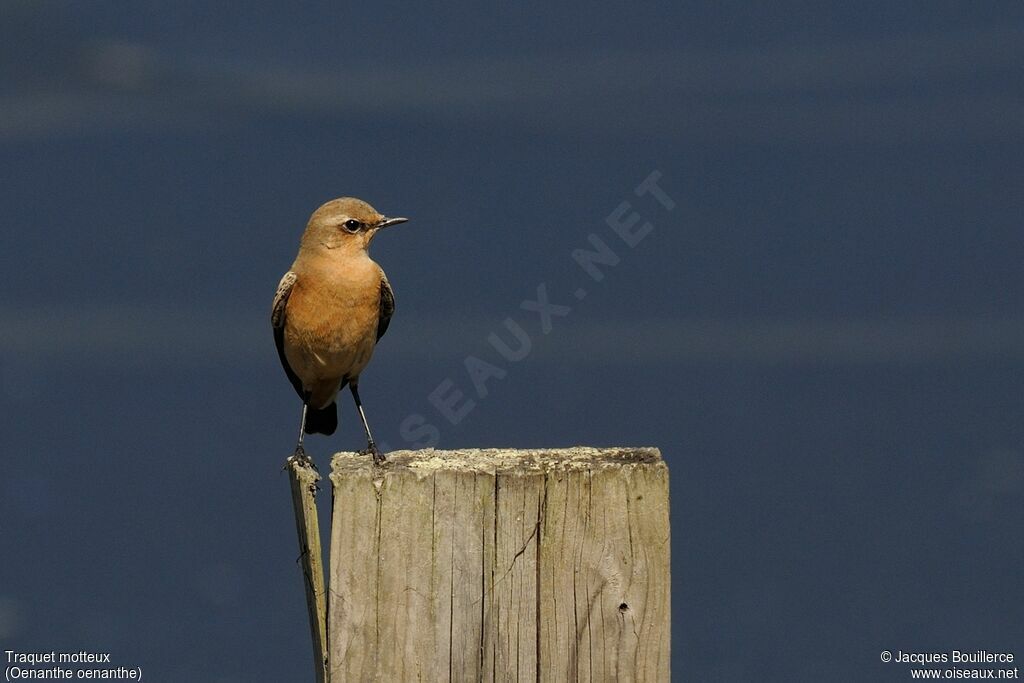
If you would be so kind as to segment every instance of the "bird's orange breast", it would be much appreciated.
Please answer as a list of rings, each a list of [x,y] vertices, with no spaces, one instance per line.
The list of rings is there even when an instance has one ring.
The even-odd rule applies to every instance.
[[[342,379],[357,377],[369,361],[375,345],[380,303],[381,270],[368,258],[366,264],[350,264],[345,268],[324,268],[322,264],[313,264],[297,272],[298,277],[288,300],[284,331],[284,351],[289,364],[308,390],[318,394],[324,393],[323,384],[334,383],[334,392]]]

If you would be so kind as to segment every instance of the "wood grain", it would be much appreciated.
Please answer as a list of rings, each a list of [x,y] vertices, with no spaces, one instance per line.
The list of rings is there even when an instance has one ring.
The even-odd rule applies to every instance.
[[[288,472],[300,550],[299,563],[301,564],[311,631],[315,672],[317,683],[324,683],[328,680],[327,661],[327,603],[324,581],[323,559],[315,497],[320,476],[308,459],[294,455],[285,462]]]
[[[331,479],[334,485],[328,610],[329,666],[333,683],[344,681],[669,681],[670,571],[668,472],[656,448],[573,449],[517,450],[406,451],[391,453],[384,466],[375,468],[367,457],[345,452],[334,456]]]

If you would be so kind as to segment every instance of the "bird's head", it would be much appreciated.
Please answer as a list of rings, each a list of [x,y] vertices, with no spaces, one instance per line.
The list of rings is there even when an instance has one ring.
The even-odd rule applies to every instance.
[[[327,202],[319,207],[311,216],[302,239],[302,248],[337,250],[342,253],[366,252],[373,238],[380,229],[408,221],[404,217],[388,217],[378,212],[366,202],[352,197],[344,197]]]

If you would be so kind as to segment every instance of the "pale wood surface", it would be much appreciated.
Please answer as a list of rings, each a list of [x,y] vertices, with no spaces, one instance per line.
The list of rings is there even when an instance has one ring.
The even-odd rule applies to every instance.
[[[315,674],[317,683],[324,683],[328,680],[327,671],[327,605],[324,581],[323,558],[315,496],[320,475],[307,459],[293,455],[286,462],[290,483],[300,551],[299,562],[302,568],[313,647]]]
[[[572,449],[549,450],[402,451],[391,453],[383,467],[373,467],[369,457],[340,452],[332,461],[333,509],[330,558],[329,661],[332,682],[355,681],[669,681],[670,571],[668,472],[656,448]]]

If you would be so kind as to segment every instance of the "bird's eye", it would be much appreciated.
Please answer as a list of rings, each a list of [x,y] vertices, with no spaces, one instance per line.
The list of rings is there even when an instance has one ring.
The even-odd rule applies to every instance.
[[[344,224],[345,229],[350,232],[354,232],[358,231],[361,225],[360,222],[354,219],[348,219]]]

